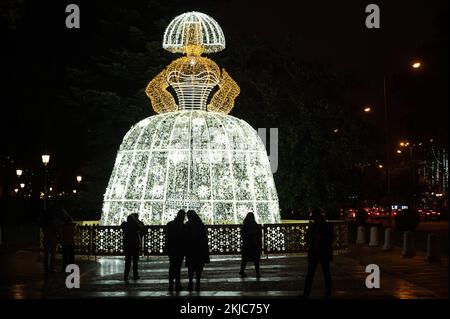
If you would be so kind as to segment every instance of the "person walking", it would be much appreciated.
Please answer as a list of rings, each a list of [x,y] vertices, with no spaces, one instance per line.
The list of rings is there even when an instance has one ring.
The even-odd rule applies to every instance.
[[[189,279],[188,290],[193,290],[193,277],[195,272],[196,278],[196,284],[195,288],[198,292],[200,289],[200,282],[204,264],[210,262],[208,240],[205,226],[199,216],[194,211],[190,210],[187,213],[188,221],[186,224],[185,240],[186,244],[186,265],[188,269],[188,275]]]
[[[309,224],[306,236],[306,243],[308,247],[308,267],[305,282],[303,295],[300,294],[298,297],[309,298],[310,293],[315,271],[320,262],[322,268],[325,282],[325,299],[331,299],[331,288],[332,282],[330,268],[330,263],[333,259],[333,251],[332,246],[334,238],[333,226],[325,220],[325,213],[318,209],[315,209],[312,213],[312,217],[314,222]]]
[[[136,217],[132,214],[127,217],[127,221],[122,223],[121,227],[122,227],[124,238],[123,236],[123,241],[125,257],[125,261],[124,280],[128,282],[128,278],[131,266],[131,262],[133,262],[133,279],[136,280],[140,279],[138,272],[138,262],[140,253],[141,243],[141,234],[143,226],[136,221]]]
[[[183,290],[181,283],[181,269],[183,261],[185,254],[184,244],[185,234],[185,230],[184,221],[186,213],[184,210],[179,210],[178,214],[174,219],[167,224],[166,229],[166,247],[169,258],[169,291],[173,291],[175,280],[175,290],[178,291]]]
[[[61,234],[62,255],[63,263],[62,272],[65,272],[68,264],[74,264],[75,260],[75,237],[77,233],[77,225],[74,223],[72,218],[68,214],[62,227]]]
[[[261,225],[257,224],[253,213],[249,212],[246,216],[243,222],[242,231],[242,238],[243,242],[242,249],[242,258],[240,271],[239,275],[243,278],[248,276],[245,273],[245,269],[248,262],[253,262],[255,267],[256,273],[256,277],[260,279],[260,262],[262,250],[262,229]]]

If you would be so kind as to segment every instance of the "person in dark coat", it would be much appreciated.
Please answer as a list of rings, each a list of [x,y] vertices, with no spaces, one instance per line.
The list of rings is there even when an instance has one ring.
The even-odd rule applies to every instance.
[[[242,231],[242,238],[243,242],[242,251],[242,260],[241,264],[240,273],[241,277],[246,277],[245,270],[247,262],[254,262],[256,273],[257,278],[260,278],[260,261],[262,249],[262,230],[261,225],[256,223],[254,214],[250,211],[245,218],[243,222]]]
[[[41,225],[43,237],[44,262],[44,268],[45,274],[52,273],[56,273],[56,250],[59,236],[58,235],[58,228],[55,214],[53,210],[47,210],[41,220]]]
[[[121,227],[122,227],[124,237],[123,241],[125,257],[125,261],[124,280],[127,281],[128,279],[129,273],[131,266],[131,261],[133,261],[133,276],[134,280],[139,280],[138,271],[138,262],[140,253],[141,243],[141,234],[143,231],[143,226],[137,221],[135,216],[132,214],[127,217],[127,221],[122,223]]]
[[[332,245],[334,241],[334,237],[333,226],[325,220],[325,214],[320,210],[317,209],[312,212],[312,215],[314,222],[309,224],[306,236],[306,243],[308,247],[308,268],[306,276],[303,297],[305,299],[309,298],[310,293],[315,271],[320,262],[323,271],[326,291],[324,297],[328,299],[331,298],[331,280],[330,263],[333,259],[333,252]]]
[[[194,211],[190,210],[187,213],[188,221],[185,226],[186,232],[185,231],[186,254],[186,265],[188,269],[189,282],[188,286],[188,290],[193,290],[193,276],[195,271],[196,279],[196,285],[195,290],[200,291],[200,282],[204,264],[210,262],[208,240],[205,226],[199,216]]]
[[[75,237],[77,233],[77,227],[72,218],[68,214],[64,223],[62,227],[60,239],[62,247],[62,252],[63,266],[62,271],[65,272],[66,267],[70,264],[74,264],[75,260]]]
[[[169,291],[173,291],[174,282],[175,280],[175,288],[178,292],[184,288],[181,285],[181,269],[185,253],[184,248],[185,232],[185,228],[184,221],[186,213],[184,210],[180,210],[174,220],[169,222],[166,227],[166,247],[169,258],[170,265],[169,266]]]

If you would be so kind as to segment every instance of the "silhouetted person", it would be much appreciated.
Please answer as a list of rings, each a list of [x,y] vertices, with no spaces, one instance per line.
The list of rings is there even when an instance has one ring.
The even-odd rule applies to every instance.
[[[62,271],[65,272],[66,266],[70,264],[74,264],[75,260],[75,237],[77,233],[77,227],[72,218],[67,215],[66,219],[62,227],[60,238],[61,243],[62,247],[62,252],[63,266]]]
[[[122,223],[121,227],[123,231],[124,237],[123,242],[124,246],[125,260],[124,281],[128,280],[129,273],[131,266],[131,261],[133,261],[133,276],[134,280],[139,279],[138,272],[138,263],[141,245],[141,233],[143,230],[143,226],[138,222],[133,214],[132,214],[127,217],[127,221]]]
[[[143,234],[142,230],[143,230],[145,226],[143,222],[139,219],[139,214],[137,213],[132,213],[134,214],[130,214],[135,218],[135,220],[140,227],[141,231],[140,232],[141,238]]]
[[[252,212],[248,213],[243,222],[242,231],[242,238],[243,242],[242,251],[242,260],[241,264],[240,273],[241,277],[246,277],[245,270],[247,262],[254,262],[256,273],[257,278],[261,277],[260,276],[260,261],[262,249],[262,229],[260,225],[256,223],[254,214]]]
[[[320,210],[315,209],[312,213],[312,215],[314,222],[309,224],[306,236],[306,243],[308,247],[308,268],[305,280],[304,292],[303,297],[305,298],[309,298],[310,293],[315,271],[319,263],[321,264],[324,276],[326,292],[325,293],[325,298],[331,298],[331,280],[330,263],[333,259],[333,252],[332,245],[334,238],[333,226],[325,220],[324,213]]]
[[[185,230],[184,221],[186,213],[184,210],[180,210],[174,220],[169,222],[166,227],[166,245],[170,263],[169,268],[169,291],[173,291],[174,280],[175,282],[175,289],[178,291],[184,289],[181,285],[181,269],[183,261],[185,254],[185,242]]]
[[[188,290],[193,290],[193,275],[196,274],[196,291],[200,290],[200,283],[202,271],[205,263],[210,263],[208,240],[206,230],[206,228],[198,215],[194,211],[190,210],[187,213],[188,221],[186,224],[186,234],[185,238],[186,246],[186,265],[188,269],[189,282],[188,286]]]
[[[49,210],[45,212],[41,222],[43,237],[44,261],[44,270],[46,274],[50,272],[55,274],[56,270],[56,249],[58,241],[58,229],[55,215],[53,210]]]
[[[139,218],[139,214],[137,213],[132,213],[131,215],[133,216],[138,226],[139,230],[140,239],[140,243],[142,243],[142,239],[144,235],[145,231],[145,226],[144,222],[142,222]]]

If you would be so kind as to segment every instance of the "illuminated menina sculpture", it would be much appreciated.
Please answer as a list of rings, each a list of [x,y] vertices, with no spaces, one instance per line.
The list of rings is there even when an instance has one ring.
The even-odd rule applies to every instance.
[[[125,136],[119,150],[104,198],[101,225],[119,225],[130,213],[137,213],[146,225],[162,225],[173,219],[179,209],[195,209],[206,224],[240,224],[248,212],[253,211],[259,223],[276,223],[280,220],[278,198],[266,150],[256,131],[246,122],[228,114],[234,106],[234,101],[240,91],[239,87],[224,69],[220,70],[216,63],[201,55],[225,49],[225,39],[218,23],[207,15],[196,12],[188,12],[177,17],[171,22],[164,33],[163,48],[171,52],[185,54],[169,65],[148,84],[146,92],[157,115],[151,116],[134,125]],[[167,90],[170,86],[176,94],[176,98]],[[209,97],[215,86],[216,91]]]

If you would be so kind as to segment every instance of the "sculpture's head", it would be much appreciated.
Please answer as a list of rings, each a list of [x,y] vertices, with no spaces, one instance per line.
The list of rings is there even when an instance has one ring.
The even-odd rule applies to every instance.
[[[164,33],[163,42],[163,48],[173,53],[181,53],[189,55],[198,56],[204,53],[212,53],[222,51],[225,47],[225,38],[222,29],[216,21],[208,15],[198,12],[190,12],[184,13],[174,18],[169,24]]]

